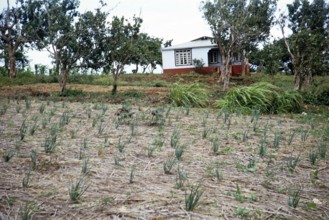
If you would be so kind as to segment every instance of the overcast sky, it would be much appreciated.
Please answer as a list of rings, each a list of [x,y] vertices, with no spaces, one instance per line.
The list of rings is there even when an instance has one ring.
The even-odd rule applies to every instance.
[[[202,36],[211,36],[211,32],[206,22],[203,18],[200,9],[201,0],[103,0],[108,3],[107,7],[112,15],[124,16],[127,18],[133,17],[135,15],[139,16],[143,19],[142,32],[145,32],[152,36],[162,38],[166,41],[167,40],[173,39],[173,44],[177,44],[186,42]],[[33,52],[29,52],[29,58],[33,64],[38,63],[49,65],[51,64],[49,59],[45,53]],[[83,12],[99,7],[99,4],[97,0],[80,0],[80,11]],[[294,0],[279,0],[277,8],[284,11],[287,3],[290,3]],[[278,28],[274,27],[270,33],[276,38],[280,37],[280,33]],[[0,9],[1,9],[6,7],[6,0],[0,0]],[[15,0],[10,0],[12,7],[15,3]]]

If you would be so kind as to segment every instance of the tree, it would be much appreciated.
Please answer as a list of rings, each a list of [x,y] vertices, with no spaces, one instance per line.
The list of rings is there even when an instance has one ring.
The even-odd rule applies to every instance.
[[[138,37],[138,43],[136,44],[137,48],[136,47],[137,50],[135,56],[132,60],[132,63],[136,65],[136,69],[135,70],[137,73],[139,64],[142,68],[142,73],[146,72],[147,68],[149,68],[152,70],[150,71],[152,74],[157,65],[161,65],[162,63],[161,48],[162,43],[162,39],[151,37],[149,36],[145,33],[141,33]]]
[[[80,15],[77,10],[79,6],[79,0],[41,0],[39,10],[43,11],[39,16],[38,23],[34,24],[36,26],[35,37],[36,39],[35,44],[38,49],[46,48],[49,52],[55,63],[55,73],[59,81],[61,94],[65,91],[69,71],[75,68],[99,68],[94,62],[97,57],[95,52],[99,44],[99,38],[100,33],[104,28],[107,16],[98,9],[95,14],[90,11]],[[35,16],[32,14],[28,16]]]
[[[119,77],[123,72],[126,65],[130,64],[138,52],[138,42],[140,27],[143,19],[134,16],[131,22],[123,17],[120,18],[116,16],[114,16],[105,31],[106,31],[103,42],[101,46],[102,50],[102,66],[105,72],[110,72],[113,77],[113,85],[112,94],[116,94],[117,92],[118,81]]]
[[[23,6],[23,2],[18,2],[16,7],[10,7],[9,0],[7,0],[7,8],[2,11],[0,15],[0,36],[2,55],[3,60],[4,58],[5,67],[8,71],[8,75],[11,79],[16,77],[16,63],[17,59],[24,63],[26,60],[23,55],[23,49],[24,44],[28,42],[29,39],[25,31],[25,29],[30,25],[22,20],[24,11],[21,10]]]
[[[221,61],[221,80],[223,83],[223,89],[226,90],[229,86],[231,63],[234,52],[246,48],[247,43],[251,41],[253,42],[265,38],[269,31],[268,27],[272,20],[272,17],[276,3],[274,0],[253,0],[248,2],[244,0],[208,0],[202,2],[201,10],[203,11],[204,17],[209,24],[216,42],[220,51]]]
[[[328,31],[326,31],[327,24],[329,17],[329,7],[324,0],[315,0],[311,3],[307,0],[295,0],[292,4],[288,4],[288,16],[281,15],[279,22],[285,44],[290,55],[294,69],[294,90],[301,90],[304,84],[309,85],[312,81],[312,77],[319,72],[323,71],[323,68],[328,68],[328,53],[329,49],[328,38]],[[293,34],[288,39],[285,35],[285,29],[286,21]]]

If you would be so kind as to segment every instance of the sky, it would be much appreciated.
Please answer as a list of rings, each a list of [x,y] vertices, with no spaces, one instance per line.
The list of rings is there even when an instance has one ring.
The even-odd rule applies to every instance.
[[[106,9],[110,11],[110,15],[123,16],[129,19],[135,15],[140,16],[143,20],[141,31],[147,33],[151,36],[164,39],[164,41],[173,39],[173,45],[187,42],[202,36],[211,36],[211,32],[207,23],[204,19],[200,10],[201,0],[103,0],[108,4]],[[47,52],[29,51],[28,54],[32,67],[35,64],[41,64],[51,66],[51,62]],[[84,12],[96,8],[100,5],[97,0],[80,0],[80,12]],[[286,10],[286,4],[290,3],[294,0],[278,0],[277,10],[284,11]],[[280,31],[278,27],[273,27],[271,31],[273,38],[279,38],[281,35]],[[0,10],[6,7],[6,0],[0,0]],[[10,4],[14,6],[16,0],[10,0]]]

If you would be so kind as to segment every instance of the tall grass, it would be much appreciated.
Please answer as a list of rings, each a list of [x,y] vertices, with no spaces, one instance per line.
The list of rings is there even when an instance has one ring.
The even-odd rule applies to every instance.
[[[262,113],[277,113],[281,112],[285,113],[290,112],[300,112],[302,108],[303,101],[302,97],[299,93],[291,91],[283,91],[279,88],[270,83],[264,82],[258,82],[260,83],[255,83],[250,86],[237,87],[229,90],[224,98],[215,102],[215,107],[222,109],[226,109],[228,111],[233,112],[239,109],[241,112],[250,114],[254,109],[258,109]]]
[[[174,83],[170,91],[169,96],[172,103],[177,106],[192,107],[203,107],[207,105],[208,95],[207,90],[199,84],[196,83],[190,84]]]

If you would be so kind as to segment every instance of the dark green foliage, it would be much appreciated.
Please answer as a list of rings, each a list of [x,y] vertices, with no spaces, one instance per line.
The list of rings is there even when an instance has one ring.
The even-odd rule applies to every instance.
[[[292,92],[285,92],[281,90],[277,87],[269,83],[264,82],[260,82],[251,85],[251,86],[236,87],[228,91],[226,95],[223,99],[216,101],[215,106],[218,108],[225,109],[230,112],[234,112],[238,108],[241,112],[248,113],[252,113],[253,109],[258,109],[262,113],[297,112],[301,111],[303,102],[302,97],[299,93],[291,91]]]
[[[329,105],[329,85],[314,85],[304,90],[302,93],[304,101],[306,104],[319,105]]]
[[[188,211],[193,211],[198,205],[200,201],[200,199],[204,191],[203,190],[200,185],[196,185],[198,186],[192,186],[190,189],[190,193],[185,192],[185,209]]]

